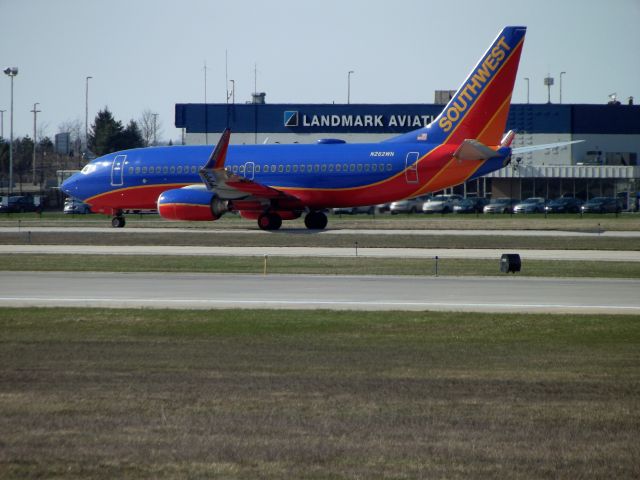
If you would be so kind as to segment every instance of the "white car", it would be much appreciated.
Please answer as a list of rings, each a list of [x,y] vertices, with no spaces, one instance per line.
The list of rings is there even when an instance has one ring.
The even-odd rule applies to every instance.
[[[416,213],[422,211],[422,206],[426,200],[427,200],[431,197],[427,195],[410,199],[400,200],[401,201],[392,202],[390,206],[390,210],[391,214],[408,213]]]
[[[425,213],[449,213],[453,211],[453,207],[459,204],[459,202],[464,198],[460,195],[454,194],[448,195],[438,195],[431,198],[425,202],[422,207],[422,211]]]

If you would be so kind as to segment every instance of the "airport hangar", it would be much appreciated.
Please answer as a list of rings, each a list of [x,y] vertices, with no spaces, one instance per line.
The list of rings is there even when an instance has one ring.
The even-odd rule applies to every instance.
[[[553,104],[512,104],[506,129],[518,132],[512,146],[517,147],[581,139],[585,142],[564,147],[520,155],[508,166],[483,178],[467,182],[447,191],[467,196],[510,197],[521,199],[534,196],[553,198],[563,195],[575,196],[584,200],[598,196],[618,196],[626,209],[637,210],[640,197],[640,105]],[[266,104],[264,93],[257,93],[251,103],[207,104],[175,104],[175,126],[182,129],[184,144],[215,144],[226,126],[232,130],[231,144],[294,143],[312,143],[324,138],[337,138],[352,143],[377,142],[425,126],[439,114],[447,100],[430,104]],[[441,97],[443,92],[436,92],[436,100]]]

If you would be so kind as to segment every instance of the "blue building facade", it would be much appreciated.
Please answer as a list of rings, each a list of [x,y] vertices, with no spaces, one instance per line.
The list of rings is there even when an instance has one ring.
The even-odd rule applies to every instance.
[[[638,159],[640,155],[640,105],[597,105],[513,104],[510,111],[506,129],[517,131],[513,147],[577,140],[584,142],[565,147],[523,155],[507,167],[480,181],[456,187],[455,191],[463,194],[524,197],[533,196],[553,197],[572,193],[585,199],[600,195],[620,195],[630,207],[640,186]],[[339,138],[352,143],[377,142],[425,126],[439,114],[444,105],[428,104],[236,104],[175,104],[175,127],[183,129],[184,144],[215,144],[223,130],[228,127],[232,130],[232,144],[286,143],[313,143],[322,138]]]

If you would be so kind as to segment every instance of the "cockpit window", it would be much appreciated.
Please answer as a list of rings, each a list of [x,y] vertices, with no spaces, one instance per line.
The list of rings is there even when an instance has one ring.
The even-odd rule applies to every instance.
[[[94,164],[90,164],[92,163],[88,164],[82,168],[81,173],[87,175],[94,172],[97,168],[98,167]]]

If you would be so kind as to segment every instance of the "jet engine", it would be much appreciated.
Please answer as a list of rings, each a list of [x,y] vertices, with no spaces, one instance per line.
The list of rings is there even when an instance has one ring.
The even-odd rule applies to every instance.
[[[185,187],[183,188],[168,190],[162,193],[157,200],[157,208],[160,216],[168,220],[195,221],[213,221],[218,219],[228,210],[226,201],[220,200],[215,193],[202,188]]]

